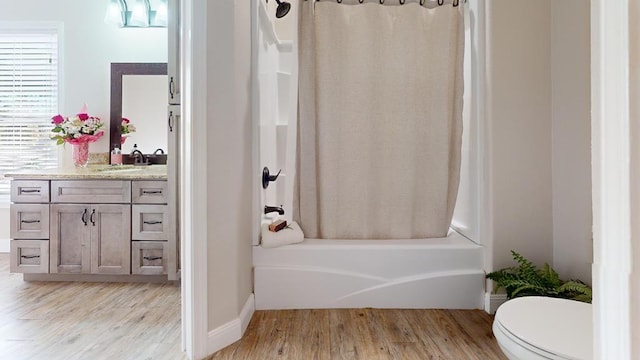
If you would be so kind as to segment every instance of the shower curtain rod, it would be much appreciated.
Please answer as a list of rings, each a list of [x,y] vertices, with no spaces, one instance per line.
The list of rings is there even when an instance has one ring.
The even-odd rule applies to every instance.
[[[453,0],[452,3],[454,7],[459,5],[460,0]],[[445,0],[436,0],[438,5],[440,6],[444,5]],[[400,5],[404,5],[406,2],[406,0],[398,0],[398,1]],[[419,2],[421,6],[425,4],[427,0],[419,0]],[[381,4],[385,4],[385,0],[379,0],[380,5]],[[362,4],[364,3],[364,0],[358,0],[359,3]],[[343,2],[343,0],[336,0],[339,4]],[[461,0],[466,4],[467,0]],[[314,1],[318,2],[321,0],[316,0]],[[303,1],[307,1],[309,0],[305,0]],[[392,1],[394,0],[390,0],[390,2]]]

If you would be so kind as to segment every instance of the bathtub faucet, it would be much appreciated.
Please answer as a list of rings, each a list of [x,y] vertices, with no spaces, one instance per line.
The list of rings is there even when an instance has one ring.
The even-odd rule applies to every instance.
[[[267,214],[273,212],[278,212],[279,215],[284,215],[284,208],[283,210],[282,206],[278,207],[274,206],[265,206],[264,209],[264,213]]]

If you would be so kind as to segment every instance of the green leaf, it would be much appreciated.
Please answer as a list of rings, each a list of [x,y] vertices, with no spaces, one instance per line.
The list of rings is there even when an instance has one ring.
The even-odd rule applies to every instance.
[[[536,295],[565,298],[588,302],[591,302],[592,294],[591,288],[587,285],[579,280],[563,281],[552,267],[545,263],[542,269],[538,269],[533,263],[520,254],[512,250],[513,259],[519,266],[504,268],[487,274],[486,278],[493,280],[495,283],[495,291],[504,288],[509,299],[516,297]]]

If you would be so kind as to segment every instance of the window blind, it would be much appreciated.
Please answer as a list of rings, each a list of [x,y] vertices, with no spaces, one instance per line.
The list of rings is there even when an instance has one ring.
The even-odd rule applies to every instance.
[[[0,29],[0,196],[9,194],[9,179],[4,178],[4,174],[20,170],[53,168],[57,166],[57,149],[54,141],[50,139],[52,126],[50,118],[58,112],[58,35],[56,30],[36,31],[23,31],[19,32]]]

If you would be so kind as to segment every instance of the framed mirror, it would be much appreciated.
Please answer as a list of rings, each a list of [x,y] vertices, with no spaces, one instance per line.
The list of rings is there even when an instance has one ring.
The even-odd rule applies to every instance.
[[[116,147],[122,148],[123,153],[128,153],[133,144],[138,144],[138,149],[146,154],[151,153],[160,148],[167,152],[167,133],[165,124],[167,104],[167,63],[111,63],[110,133],[110,151]],[[132,133],[126,144],[121,144],[122,132],[121,126],[123,117],[129,119],[136,128],[136,132]]]

